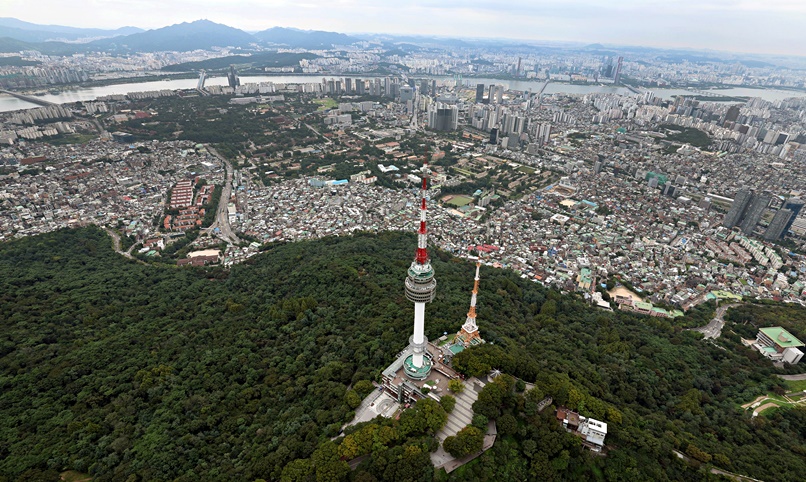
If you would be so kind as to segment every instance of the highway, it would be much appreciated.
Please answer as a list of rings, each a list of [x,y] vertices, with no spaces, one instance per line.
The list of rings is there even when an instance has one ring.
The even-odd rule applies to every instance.
[[[706,326],[695,328],[693,330],[704,334],[704,338],[717,338],[719,337],[724,326],[724,315],[729,308],[739,306],[739,303],[733,303],[718,307],[716,311],[715,316]]]
[[[226,172],[225,181],[217,209],[216,220],[205,232],[213,231],[216,227],[220,229],[219,237],[231,244],[239,244],[241,241],[232,230],[229,221],[227,208],[232,192],[233,169],[231,163],[211,146],[207,145],[208,151],[221,160],[225,167]]]

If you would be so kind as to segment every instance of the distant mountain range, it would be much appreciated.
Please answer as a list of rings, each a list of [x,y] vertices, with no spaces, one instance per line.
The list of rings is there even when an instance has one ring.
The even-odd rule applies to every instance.
[[[59,55],[95,51],[104,51],[123,54],[138,52],[208,50],[218,47],[235,47],[234,55],[251,55],[265,47],[280,46],[313,50],[330,48],[340,45],[348,45],[364,40],[383,45],[387,57],[424,49],[465,48],[469,47],[490,48],[513,52],[574,52],[585,51],[594,55],[651,55],[663,60],[676,61],[683,59],[695,62],[740,62],[751,67],[789,64],[788,59],[748,54],[622,46],[608,46],[600,44],[543,43],[501,39],[461,39],[424,36],[378,34],[347,35],[342,33],[322,31],[310,31],[277,27],[251,33],[207,20],[182,23],[152,30],[144,30],[134,27],[125,27],[113,30],[80,28],[52,25],[41,25],[10,18],[0,18],[0,52],[18,52],[22,50],[36,50],[48,55]],[[260,64],[281,65],[289,59],[259,59]]]
[[[52,25],[43,25],[31,23],[8,17],[0,17],[0,38],[7,37],[26,42],[41,42],[53,40],[63,40],[74,41],[84,39],[93,39],[135,34],[144,30],[134,27],[125,27],[113,30],[90,28],[80,28]]]
[[[308,31],[276,27],[252,34],[232,27],[206,20],[182,23],[152,30],[143,30],[133,27],[126,27],[115,30],[89,29],[47,25],[39,25],[10,18],[0,18],[0,52],[13,52],[21,50],[39,50],[45,53],[77,52],[99,50],[118,52],[142,52],[208,50],[215,47],[232,47],[248,49],[256,45],[263,46],[281,45],[292,48],[327,49],[335,45],[350,44],[360,40],[340,33],[320,31]],[[51,42],[55,39],[70,41],[85,39],[96,39],[83,43]]]
[[[109,38],[90,42],[89,46],[99,49],[125,51],[150,52],[170,50],[177,51],[188,51],[201,49],[208,50],[214,47],[232,47],[247,48],[258,41],[255,37],[241,30],[206,20],[198,20],[193,22],[177,24],[165,27],[124,36]]]
[[[360,40],[341,33],[321,31],[308,31],[278,27],[274,27],[254,34],[254,36],[264,43],[272,44],[285,45],[292,47],[311,49],[330,48],[334,45],[348,45]]]

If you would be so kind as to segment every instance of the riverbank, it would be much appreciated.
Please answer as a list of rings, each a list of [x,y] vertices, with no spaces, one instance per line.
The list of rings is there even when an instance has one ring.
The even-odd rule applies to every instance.
[[[134,92],[193,89],[197,87],[198,72],[161,73],[150,76],[121,79],[107,79],[80,84],[74,84],[57,87],[61,92],[38,95],[42,100],[56,104],[91,101],[107,95],[124,95]],[[554,94],[615,94],[630,95],[630,90],[623,86],[574,83],[552,81],[547,84],[543,81],[532,79],[509,80],[486,77],[464,78],[465,85],[473,86],[477,83],[490,84],[502,84],[507,89],[523,91],[542,92],[547,95]],[[241,83],[252,83],[269,82],[290,84],[311,83],[319,82],[323,78],[361,78],[366,79],[379,77],[372,74],[300,74],[266,73],[261,75],[241,76]],[[794,96],[806,96],[806,92],[763,89],[737,88],[720,89],[719,95],[733,97],[758,97],[771,102]],[[37,105],[0,94],[0,112],[5,112],[35,108]],[[677,95],[703,95],[703,92],[680,89],[652,89],[657,98],[670,99]],[[227,76],[220,75],[207,77],[206,85],[227,85]],[[456,79],[446,76],[420,76],[420,78],[451,84]]]

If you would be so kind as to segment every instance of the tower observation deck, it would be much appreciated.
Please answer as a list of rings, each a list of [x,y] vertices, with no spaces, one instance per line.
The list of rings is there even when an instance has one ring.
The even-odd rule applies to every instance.
[[[426,216],[427,212],[426,199],[428,168],[425,163],[423,169],[420,205],[420,225],[418,231],[418,244],[413,262],[407,271],[407,277],[405,281],[405,291],[407,298],[415,304],[414,328],[410,343],[412,354],[406,361],[406,373],[410,378],[422,379],[428,376],[432,362],[426,350],[428,341],[424,334],[424,324],[425,304],[433,301],[437,285],[427,251],[427,235]]]

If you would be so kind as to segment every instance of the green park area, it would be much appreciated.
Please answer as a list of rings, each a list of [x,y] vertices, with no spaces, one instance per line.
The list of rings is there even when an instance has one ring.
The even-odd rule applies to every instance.
[[[741,301],[742,297],[738,295],[725,291],[721,290],[711,291],[710,295],[713,295],[713,298],[722,299]],[[708,299],[711,299],[711,296],[708,296]]]
[[[707,148],[711,143],[710,138],[706,132],[699,130],[699,129],[666,124],[658,126],[660,129],[669,131],[666,138],[668,140],[691,145],[700,148]]]
[[[473,202],[473,198],[468,196],[460,195],[449,196],[443,199],[446,204],[456,207],[462,207],[467,205]]]
[[[85,144],[91,140],[95,139],[97,136],[93,134],[80,133],[72,133],[74,134],[61,135],[51,138],[47,138],[43,140],[52,145],[59,146],[71,144]]]
[[[322,111],[338,107],[338,103],[335,99],[327,97],[329,98],[316,99],[312,102],[319,105],[317,111]]]
[[[779,390],[775,393],[760,396],[750,402],[741,406],[746,410],[752,410],[754,417],[760,415],[769,416],[777,410],[783,407],[794,407],[798,406],[803,407],[806,402],[806,380],[782,380],[783,393]]]

